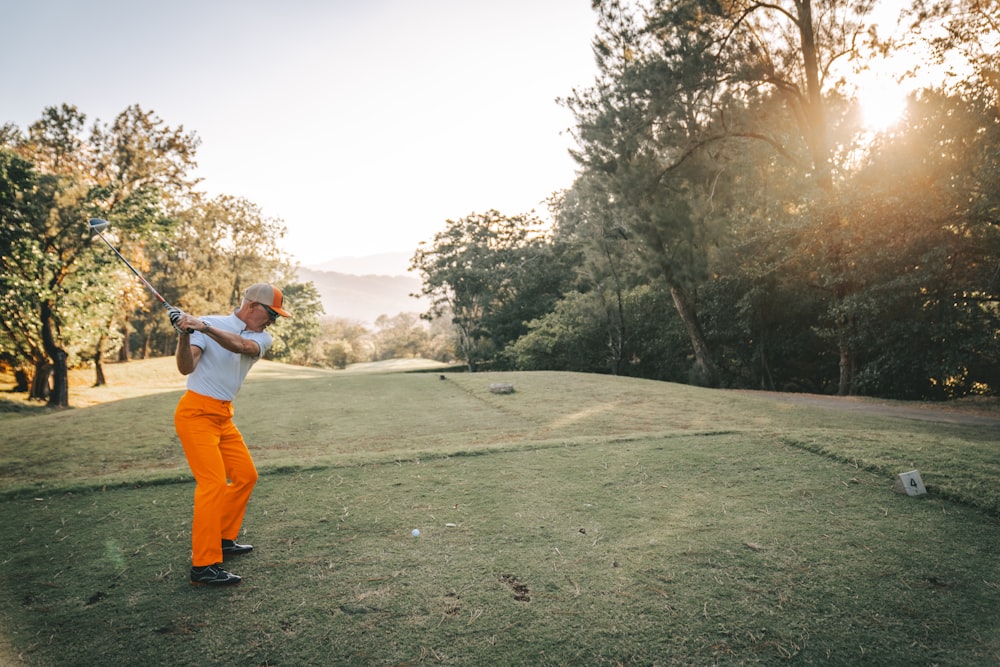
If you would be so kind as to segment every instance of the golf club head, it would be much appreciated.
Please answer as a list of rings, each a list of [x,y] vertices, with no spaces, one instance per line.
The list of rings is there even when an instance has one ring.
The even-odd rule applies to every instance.
[[[105,220],[98,218],[91,218],[88,223],[91,232],[100,234],[102,232],[109,226],[109,223]]]

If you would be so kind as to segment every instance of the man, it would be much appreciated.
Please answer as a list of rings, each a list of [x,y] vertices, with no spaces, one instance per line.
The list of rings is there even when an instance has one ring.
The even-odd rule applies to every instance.
[[[172,307],[170,321],[179,334],[176,356],[177,369],[187,378],[187,391],[180,400],[175,411],[175,427],[196,482],[192,528],[192,553],[191,584],[218,587],[240,584],[242,578],[221,568],[224,557],[249,553],[254,547],[236,542],[250,495],[257,480],[257,471],[242,436],[232,421],[233,411],[232,403],[251,367],[268,351],[273,339],[265,329],[280,316],[291,317],[282,306],[283,296],[280,290],[268,284],[255,284],[247,289],[239,309],[227,316],[194,317]]]

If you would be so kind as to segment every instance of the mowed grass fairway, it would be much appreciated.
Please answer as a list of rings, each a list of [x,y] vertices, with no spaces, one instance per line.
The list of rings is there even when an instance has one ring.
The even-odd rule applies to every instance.
[[[263,363],[254,369],[236,404],[236,416],[261,472],[241,536],[257,551],[226,564],[245,581],[233,590],[208,590],[187,585],[193,485],[171,422],[182,383],[169,358],[108,367],[110,388],[73,387],[81,407],[51,414],[12,403],[0,421],[0,664],[56,665],[779,665],[1000,665],[1000,429],[993,423],[941,423],[789,404],[760,396],[624,378],[563,373],[460,374],[317,371]],[[892,493],[894,475],[918,468],[930,493],[916,499]],[[492,394],[489,385],[513,383],[512,395]]]

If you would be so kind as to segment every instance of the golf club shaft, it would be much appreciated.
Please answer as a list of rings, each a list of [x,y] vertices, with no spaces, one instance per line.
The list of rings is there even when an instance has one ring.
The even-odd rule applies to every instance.
[[[151,292],[164,306],[169,308],[170,305],[158,292],[129,262],[104,236],[99,230],[95,230],[96,232],[105,243],[118,257],[145,285]]]

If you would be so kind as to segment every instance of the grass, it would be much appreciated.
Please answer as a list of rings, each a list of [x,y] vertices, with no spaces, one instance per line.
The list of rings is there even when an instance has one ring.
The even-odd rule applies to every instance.
[[[631,379],[558,373],[460,374],[338,373],[265,365],[256,368],[237,401],[237,418],[262,473],[243,528],[258,551],[230,564],[246,581],[233,590],[208,591],[187,586],[192,485],[170,419],[180,390],[168,364],[158,360],[108,368],[132,374],[115,400],[55,413],[14,413],[3,420],[0,474],[0,646],[10,664],[347,665],[712,665],[776,664],[977,665],[1000,663],[1000,593],[996,428],[903,420],[790,405],[752,396]],[[891,492],[894,473],[919,468],[929,495],[911,499]],[[513,382],[515,394],[491,394],[490,383]]]

